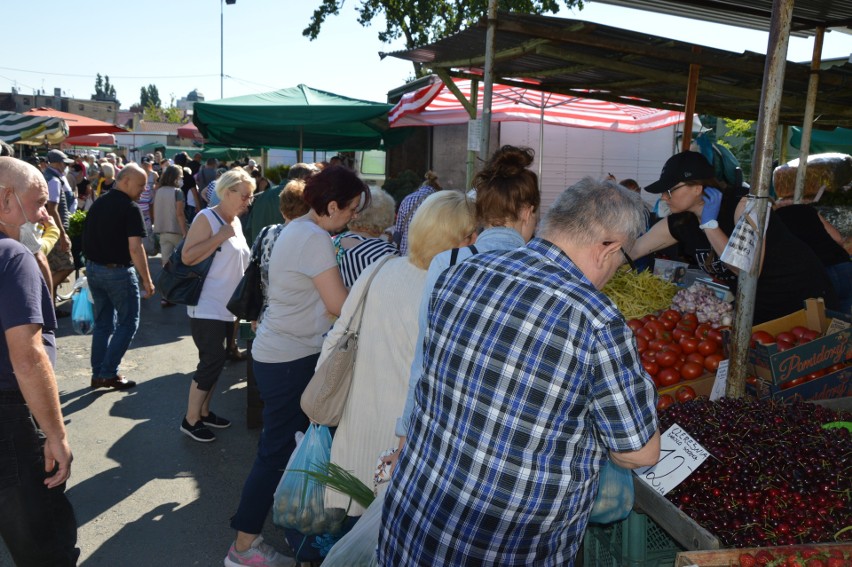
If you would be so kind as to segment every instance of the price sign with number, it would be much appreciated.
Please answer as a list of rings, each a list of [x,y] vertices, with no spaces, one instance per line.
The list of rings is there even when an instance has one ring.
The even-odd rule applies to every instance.
[[[696,441],[683,429],[675,423],[661,436],[661,445],[660,460],[653,466],[635,469],[636,475],[654,490],[664,495],[673,489],[685,479],[709,456],[709,452]]]
[[[722,360],[719,364],[715,379],[709,398],[712,402],[726,396],[728,369],[729,360]]]

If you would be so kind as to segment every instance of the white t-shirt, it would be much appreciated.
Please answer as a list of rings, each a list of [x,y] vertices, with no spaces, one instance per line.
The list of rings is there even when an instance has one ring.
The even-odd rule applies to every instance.
[[[188,306],[187,311],[189,316],[193,318],[227,321],[235,321],[235,317],[226,306],[242,277],[250,259],[250,250],[243,234],[239,219],[235,218],[232,225],[236,234],[221,244],[220,250],[216,252],[209,271],[205,279],[197,306]],[[204,209],[199,214],[204,216],[211,226],[212,234],[217,234],[223,225],[216,218],[211,209]]]
[[[265,363],[276,363],[293,361],[318,353],[321,349],[324,334],[329,330],[333,322],[312,279],[331,268],[337,269],[335,251],[329,234],[311,220],[302,217],[287,224],[276,241],[269,259],[269,286],[267,290],[267,309],[258,327],[251,354],[255,360]]]

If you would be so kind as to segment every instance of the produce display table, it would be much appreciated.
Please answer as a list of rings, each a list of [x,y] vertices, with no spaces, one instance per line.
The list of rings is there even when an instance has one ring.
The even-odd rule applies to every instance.
[[[807,559],[818,558],[824,565],[826,557],[846,558],[852,556],[852,544],[814,544],[780,547],[729,549],[709,551],[697,551],[678,553],[674,567],[728,567],[741,565],[741,557],[746,554],[755,557],[761,554],[767,554],[776,559],[792,556],[797,556],[807,561]],[[846,564],[852,564],[851,560]]]

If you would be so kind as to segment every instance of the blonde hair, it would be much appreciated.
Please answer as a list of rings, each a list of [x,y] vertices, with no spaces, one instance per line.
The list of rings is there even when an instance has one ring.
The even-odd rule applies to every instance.
[[[250,188],[250,192],[254,193],[256,186],[255,180],[246,171],[241,168],[236,168],[228,171],[220,176],[216,181],[215,191],[220,200],[223,200],[226,192],[236,186],[242,183],[246,183]]]
[[[282,215],[288,221],[302,216],[308,213],[310,207],[304,199],[303,195],[305,184],[304,179],[291,179],[285,186],[281,192],[279,198],[279,208]]]
[[[476,230],[474,201],[465,194],[454,190],[436,192],[424,200],[416,212],[410,224],[408,238],[409,245],[408,252],[409,261],[418,268],[427,269],[434,256],[439,253],[459,246],[465,238],[469,237]]]
[[[101,171],[103,174],[104,178],[114,179],[115,175],[115,169],[113,165],[108,162],[103,162],[100,166]]]
[[[387,192],[380,188],[376,187],[370,187],[371,201],[369,206],[354,219],[349,222],[348,227],[352,230],[360,230],[380,235],[383,231],[394,223],[395,207],[395,202],[391,196]]]

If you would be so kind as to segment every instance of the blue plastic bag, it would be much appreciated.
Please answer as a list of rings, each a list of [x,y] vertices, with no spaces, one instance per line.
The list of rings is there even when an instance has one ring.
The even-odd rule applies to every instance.
[[[91,334],[94,325],[93,304],[90,298],[90,293],[87,285],[84,283],[74,297],[72,305],[72,324],[74,332],[78,334]]]
[[[345,510],[338,508],[326,509],[324,505],[325,486],[310,477],[305,471],[320,471],[329,463],[332,437],[328,427],[312,423],[294,452],[284,472],[274,495],[273,510],[273,520],[276,525],[285,528],[292,528],[304,535],[336,533],[341,529],[345,516]]]
[[[632,471],[618,466],[608,459],[600,473],[598,491],[589,518],[589,523],[604,524],[623,520],[628,516],[633,507],[635,497]]]

